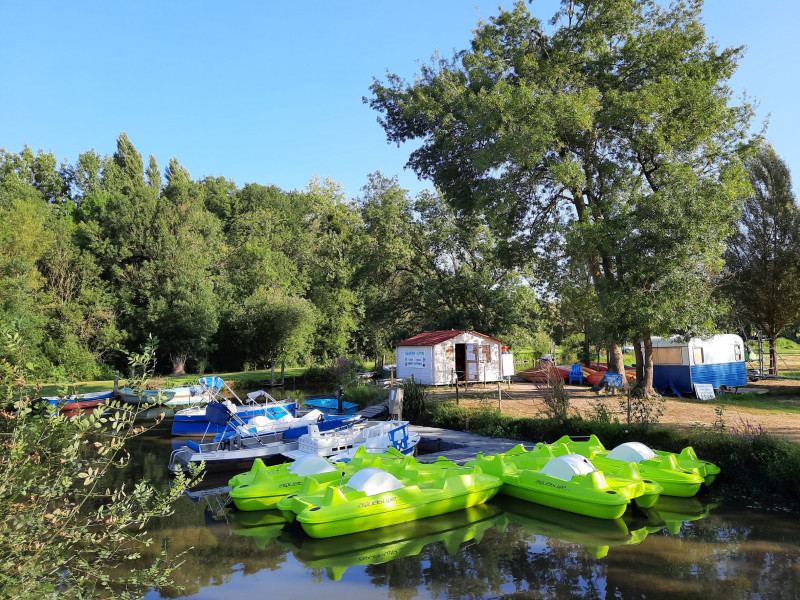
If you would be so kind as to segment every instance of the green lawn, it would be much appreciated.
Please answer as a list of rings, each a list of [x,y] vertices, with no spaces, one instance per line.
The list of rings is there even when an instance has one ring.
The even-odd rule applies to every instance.
[[[788,413],[800,413],[800,387],[797,392],[793,392],[782,390],[770,391],[765,394],[746,393],[740,394],[727,394],[716,398],[715,402],[725,406],[760,409],[771,412]]]
[[[189,374],[182,376],[159,377],[152,380],[152,387],[169,388],[196,384],[200,377],[215,375],[222,377],[226,382],[246,388],[254,388],[270,380],[271,370],[254,370],[252,371],[229,372],[199,375]],[[113,388],[113,380],[100,380],[87,382],[78,382],[69,385],[68,394],[76,394],[109,390]],[[64,391],[64,384],[44,384],[38,396],[62,395]],[[287,380],[293,377],[302,377],[306,372],[306,367],[285,368],[284,376]],[[364,365],[367,370],[374,369],[374,362],[369,362]],[[280,368],[275,371],[275,380],[280,381]],[[125,378],[120,378],[120,388],[125,384]]]

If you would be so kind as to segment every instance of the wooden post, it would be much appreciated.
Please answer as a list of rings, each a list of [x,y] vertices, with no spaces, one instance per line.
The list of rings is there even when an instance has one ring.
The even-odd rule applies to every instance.
[[[502,412],[502,397],[501,384],[498,380],[497,384],[498,398],[498,409],[501,414]]]
[[[274,388],[275,382],[275,366],[274,362],[272,362],[271,369],[271,375],[270,386]]]
[[[285,370],[285,361],[281,361],[280,381],[281,385],[283,386],[285,382],[284,378]]]
[[[114,370],[114,374],[113,395],[118,397],[119,393],[118,383],[119,379],[119,374],[118,370]]]
[[[455,383],[456,401],[457,407],[459,404],[459,381],[457,377],[456,378]]]

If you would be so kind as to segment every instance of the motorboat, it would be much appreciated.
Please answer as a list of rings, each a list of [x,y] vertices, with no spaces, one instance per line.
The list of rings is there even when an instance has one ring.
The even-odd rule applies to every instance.
[[[254,391],[247,394],[244,400],[240,399],[225,381],[217,376],[208,376],[200,379],[198,385],[204,389],[203,393],[209,402],[218,402],[223,403],[243,421],[247,422],[257,416],[263,416],[269,419],[279,418],[289,414],[294,415],[298,404],[290,399],[283,401],[278,401],[266,392],[262,390]],[[173,436],[194,437],[201,437],[212,436],[223,432],[224,426],[213,424],[206,417],[206,406],[192,406],[175,412],[171,432]]]
[[[138,390],[128,387],[124,387],[119,390],[119,395],[122,401],[128,404],[138,405],[143,404],[165,404],[172,400],[175,394],[174,391],[167,389],[143,390]]]
[[[547,447],[538,447],[528,452],[521,444],[506,453],[487,456],[479,453],[476,459],[465,463],[501,478],[503,485],[499,493],[570,512],[605,519],[615,519],[621,517],[632,499],[640,499],[642,506],[652,505],[658,498],[660,486],[645,483],[642,478],[632,479],[607,475],[598,469],[585,457],[575,454],[557,456]]]
[[[354,403],[343,401],[341,403],[341,410],[338,398],[330,397],[322,398],[307,399],[303,401],[304,406],[312,409],[316,409],[328,414],[344,414],[355,415],[358,410],[358,405]]]
[[[308,535],[315,538],[325,538],[371,530],[443,514],[482,504],[494,496],[503,483],[499,478],[472,467],[458,467],[432,471],[409,469],[396,476],[382,469],[370,467],[359,470],[344,485],[333,485],[309,495],[295,495],[278,503],[278,507],[284,510],[288,508],[295,512],[297,521]]]
[[[350,460],[361,445],[369,452],[379,454],[392,447],[405,454],[414,454],[420,439],[419,434],[409,431],[408,421],[376,421],[356,420],[344,427],[325,431],[316,425],[309,425],[307,434],[300,436],[298,447],[282,453],[288,458],[296,460],[307,454],[312,454],[344,461]]]

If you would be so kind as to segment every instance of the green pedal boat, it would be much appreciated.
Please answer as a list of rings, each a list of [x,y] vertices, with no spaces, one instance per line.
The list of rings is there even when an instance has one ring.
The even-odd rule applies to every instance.
[[[251,470],[235,476],[228,482],[232,488],[230,496],[239,511],[256,511],[274,508],[285,495],[296,493],[308,482],[305,488],[306,493],[320,490],[332,484],[347,482],[352,475],[361,469],[369,467],[380,468],[392,473],[400,473],[409,468],[422,468],[428,470],[439,470],[457,466],[453,463],[443,458],[432,464],[424,465],[417,462],[415,458],[392,448],[381,454],[371,453],[361,446],[349,462],[332,463],[322,456],[316,455],[306,455],[293,462],[267,466],[259,459],[255,460]]]
[[[488,456],[479,453],[476,459],[467,463],[502,479],[501,494],[579,514],[604,519],[615,519],[621,517],[632,499],[644,508],[656,503],[662,488],[657,484],[645,481],[634,465],[626,470],[628,477],[606,474],[598,469],[585,457],[575,454],[556,456],[552,449],[546,446],[539,446],[527,452],[521,444],[506,453]]]
[[[299,493],[285,498],[277,504],[282,511],[292,511],[305,532],[312,537],[324,538],[370,530],[451,512],[484,503],[496,494],[502,483],[497,477],[483,473],[480,469],[456,466],[436,471],[409,468],[396,476],[384,470],[370,467],[356,472],[345,485],[333,485],[309,494]]]
[[[632,462],[636,463],[643,476],[661,484],[664,489],[663,494],[668,496],[689,497],[696,495],[703,483],[710,485],[719,473],[721,469],[712,463],[698,459],[692,447],[684,448],[680,455],[652,449],[640,442],[630,442],[622,444],[610,451],[606,449],[595,435],[591,435],[585,440],[575,440],[565,435],[551,445],[557,452],[559,447],[565,448],[567,452],[579,454],[588,458],[601,470],[613,473],[623,465]]]

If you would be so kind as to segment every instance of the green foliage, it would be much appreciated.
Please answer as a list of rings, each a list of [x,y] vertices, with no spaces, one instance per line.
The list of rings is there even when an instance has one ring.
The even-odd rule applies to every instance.
[[[538,386],[543,400],[544,408],[544,412],[547,417],[558,422],[565,421],[569,416],[569,395],[566,393],[564,381],[560,376],[548,377],[548,381]]]
[[[108,416],[101,407],[91,414],[71,418],[39,412],[35,400],[22,393],[31,368],[0,360],[0,391],[2,404],[12,406],[0,411],[0,429],[3,439],[0,455],[3,476],[0,480],[0,585],[6,598],[83,598],[88,597],[127,598],[144,594],[153,586],[168,585],[171,571],[177,567],[176,558],[163,551],[153,565],[142,568],[132,562],[139,558],[141,549],[153,542],[143,529],[150,518],[171,514],[171,504],[185,491],[185,477],[179,477],[169,491],[162,492],[143,480],[131,488],[106,489],[107,480],[114,469],[124,468],[127,462],[126,441],[144,430],[135,426],[136,410],[129,405],[116,405]],[[151,345],[143,354],[130,356],[131,365],[142,378],[150,376],[154,349]],[[18,339],[6,333],[1,340],[8,354],[19,354]]]
[[[389,396],[389,392],[386,388],[359,382],[357,382],[344,388],[343,400],[357,404],[359,408],[362,408],[387,401]]]
[[[560,351],[559,361],[566,363],[574,363],[580,361],[580,356],[583,352],[584,336],[582,333],[576,333],[568,336],[562,341]]]
[[[269,366],[283,359],[292,360],[306,353],[311,342],[311,336],[315,329],[315,311],[308,301],[300,298],[286,296],[281,293],[262,288],[252,295],[246,298],[235,323],[236,331],[247,360],[258,366]]]
[[[664,411],[665,400],[662,396],[655,394],[649,394],[644,393],[644,388],[640,385],[628,389],[626,397],[622,398],[619,402],[620,410],[626,414],[626,420],[628,425],[633,424],[637,424],[644,427],[648,427],[658,422]]]
[[[419,424],[423,423],[430,409],[431,404],[429,394],[423,385],[409,379],[403,382],[403,418],[411,422]]]

